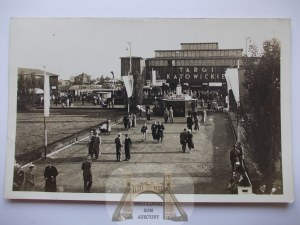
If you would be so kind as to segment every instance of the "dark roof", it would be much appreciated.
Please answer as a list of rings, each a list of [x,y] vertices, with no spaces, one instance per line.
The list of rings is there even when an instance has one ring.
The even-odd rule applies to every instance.
[[[18,75],[22,74],[26,75],[30,74],[34,74],[36,76],[44,76],[44,71],[39,69],[22,68],[21,68],[18,68]],[[52,73],[46,71],[46,74],[50,76],[56,76],[58,77],[59,75]]]

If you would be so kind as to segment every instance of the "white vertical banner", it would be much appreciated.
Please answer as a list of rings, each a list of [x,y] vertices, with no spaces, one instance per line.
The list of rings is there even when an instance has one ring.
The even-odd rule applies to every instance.
[[[50,109],[50,88],[49,77],[46,73],[46,70],[44,66],[44,115],[45,117],[49,117],[50,111],[49,113]]]
[[[152,85],[155,86],[156,84],[156,71],[152,69]]]
[[[240,98],[239,89],[239,84],[238,69],[236,68],[227,68],[225,74],[226,80],[227,82],[228,90],[232,89],[233,94],[236,101],[237,102],[239,102]]]
[[[122,76],[122,80],[123,79],[127,94],[127,95],[129,99],[132,95],[133,91],[134,80],[132,75],[127,75],[129,76]]]

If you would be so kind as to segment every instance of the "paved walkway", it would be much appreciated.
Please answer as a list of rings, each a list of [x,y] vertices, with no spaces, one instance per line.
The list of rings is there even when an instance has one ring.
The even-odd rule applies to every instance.
[[[122,177],[122,173],[133,173],[134,182],[162,182],[164,173],[169,171],[172,175],[172,188],[174,193],[220,194],[224,194],[229,193],[226,188],[231,172],[229,157],[229,153],[234,142],[234,140],[228,119],[226,114],[209,112],[205,123],[202,123],[198,132],[193,132],[195,147],[191,154],[187,153],[182,153],[179,141],[179,133],[186,127],[185,118],[182,117],[174,119],[175,123],[169,123],[165,124],[165,136],[162,143],[153,142],[151,134],[151,124],[154,119],[162,122],[162,118],[153,118],[148,125],[148,136],[146,141],[142,141],[142,135],[140,129],[144,120],[138,119],[136,128],[132,131],[126,132],[121,123],[114,125],[112,131],[112,135],[102,135],[102,152],[98,160],[93,162],[93,184],[91,192],[123,192],[126,182]],[[49,160],[53,161],[58,170],[59,174],[57,178],[57,182],[59,191],[70,192],[83,192],[83,181],[81,168],[81,164],[84,160],[88,152],[87,145],[88,138],[86,138],[55,153],[53,153],[46,158],[35,163],[37,167],[36,176],[36,191],[43,191],[43,172]],[[131,161],[116,162],[114,138],[121,131],[124,140],[125,133],[129,133],[133,143],[131,151]],[[126,156],[123,154],[122,159]]]

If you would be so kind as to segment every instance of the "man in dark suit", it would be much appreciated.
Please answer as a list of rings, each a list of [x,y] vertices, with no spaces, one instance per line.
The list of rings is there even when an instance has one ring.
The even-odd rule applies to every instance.
[[[187,142],[189,150],[189,153],[191,153],[191,150],[194,149],[193,135],[190,129],[189,131],[188,129],[187,134]]]
[[[122,161],[121,160],[121,147],[123,147],[121,137],[121,132],[120,134],[119,132],[118,137],[115,138],[116,150],[116,157],[118,162]]]
[[[86,159],[82,164],[81,168],[83,171],[84,188],[84,192],[86,193],[90,193],[90,190],[93,182],[92,177],[92,169],[91,171],[92,164],[91,157],[89,154]]]
[[[151,126],[152,133],[153,141],[157,141],[158,139],[157,132],[158,134],[158,128],[157,123],[155,120]]]
[[[189,115],[187,118],[187,125],[188,129],[192,131],[193,122],[192,115]]]
[[[158,130],[157,134],[158,138],[157,136],[158,142],[160,139],[161,143],[163,141],[164,133],[164,129],[165,129],[163,124],[159,122],[158,122],[157,126]]]
[[[125,136],[125,161],[129,161],[130,159],[130,148],[132,144],[132,142],[127,133]]]
[[[88,142],[88,153],[92,158],[94,154],[94,150],[95,136],[95,131],[93,130],[91,131],[90,132],[90,138]]]
[[[50,162],[48,166],[46,167],[44,171],[45,185],[45,191],[48,192],[56,192],[57,190],[56,178],[58,174],[58,172],[55,166],[53,166],[53,162]]]
[[[180,142],[182,146],[182,150],[184,154],[186,150],[187,138],[187,132],[185,128],[184,131],[180,133]]]
[[[95,134],[93,147],[93,151],[95,155],[95,159],[98,159],[99,153],[100,151],[101,139],[97,132],[95,130]]]

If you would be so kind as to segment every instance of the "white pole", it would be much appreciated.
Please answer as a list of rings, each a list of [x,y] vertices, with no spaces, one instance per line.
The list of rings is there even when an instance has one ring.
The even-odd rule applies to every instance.
[[[129,58],[130,60],[129,65],[130,63],[129,68],[129,75],[133,74],[132,73],[132,65],[131,52],[131,42],[128,42],[129,47],[130,57]]]
[[[112,104],[112,108],[114,108],[114,96],[115,98],[114,94],[115,84],[115,80],[113,71],[111,71],[111,73],[113,76],[113,91]]]
[[[49,78],[46,73],[46,68],[44,65],[44,145],[45,149],[44,156],[45,158],[47,155],[47,130],[46,121],[46,117],[49,117],[50,99],[49,100],[50,96],[49,83]]]

